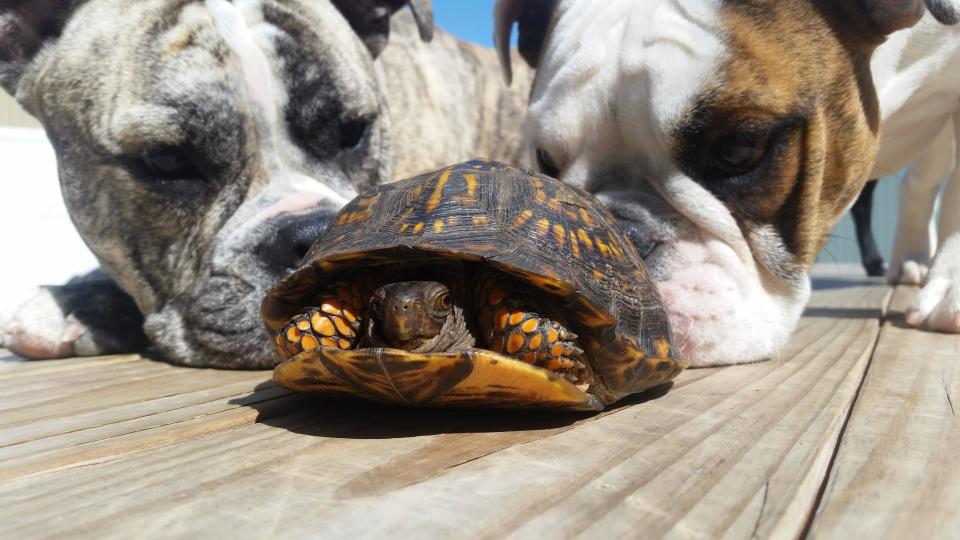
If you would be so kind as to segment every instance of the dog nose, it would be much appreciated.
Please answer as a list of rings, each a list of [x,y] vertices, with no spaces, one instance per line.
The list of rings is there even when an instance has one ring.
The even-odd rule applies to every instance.
[[[328,210],[317,210],[309,213],[279,218],[285,222],[278,226],[275,233],[260,247],[259,254],[262,260],[272,267],[279,269],[292,269],[298,266],[318,237],[328,229],[337,212]]]
[[[619,224],[635,247],[638,253],[643,260],[647,260],[650,256],[662,242],[662,241],[649,234],[645,233],[639,225],[635,223],[618,219]]]

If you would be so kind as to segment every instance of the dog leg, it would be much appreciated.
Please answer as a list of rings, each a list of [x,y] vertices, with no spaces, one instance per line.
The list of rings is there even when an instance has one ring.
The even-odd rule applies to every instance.
[[[143,317],[131,297],[121,290],[110,277],[98,270],[87,275],[73,279],[65,285],[40,287],[34,295],[11,314],[0,319],[0,347],[6,347],[13,353],[32,359],[44,359],[135,352],[145,349],[149,341],[142,329]]]
[[[851,213],[855,227],[857,239],[861,255],[862,264],[868,276],[884,276],[887,269],[875,241],[872,229],[872,206],[875,188],[877,183],[875,178],[866,184],[854,205],[851,209]]]
[[[950,171],[953,161],[953,146],[952,129],[944,129],[930,146],[910,168],[900,189],[900,210],[892,260],[887,274],[888,282],[921,285],[926,281],[929,266],[936,248],[934,214],[935,203],[940,184]]]
[[[940,247],[931,267],[927,282],[908,309],[906,315],[906,323],[912,326],[950,333],[960,333],[960,166],[955,164],[941,200],[941,212],[938,234]],[[956,157],[960,160],[960,140],[955,140]],[[955,128],[960,119],[960,113],[955,118]]]

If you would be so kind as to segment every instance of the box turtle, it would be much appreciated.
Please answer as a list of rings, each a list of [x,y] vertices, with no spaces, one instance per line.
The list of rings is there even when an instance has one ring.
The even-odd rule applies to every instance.
[[[351,395],[403,404],[598,410],[622,397],[668,382],[685,367],[676,357],[666,312],[641,258],[609,212],[592,196],[546,176],[493,162],[474,161],[373,189],[350,202],[306,255],[304,265],[269,291],[261,306],[261,314],[283,362],[275,368],[274,381],[296,391]]]

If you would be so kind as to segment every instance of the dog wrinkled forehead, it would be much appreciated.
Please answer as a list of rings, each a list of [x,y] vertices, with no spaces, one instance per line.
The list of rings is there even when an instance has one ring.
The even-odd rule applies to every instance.
[[[602,4],[587,2],[569,2],[552,24],[550,47],[543,49],[531,99],[530,131],[540,139],[536,143],[571,159],[591,143],[580,138],[591,133],[602,133],[607,137],[634,141],[632,151],[641,151],[644,162],[652,166],[670,161],[671,132],[718,70],[725,52],[723,19],[718,15],[722,4],[717,0],[690,0],[647,2],[641,6],[630,0],[613,0]],[[615,140],[599,141],[595,143],[606,148],[624,147]],[[598,125],[581,125],[586,119]],[[595,110],[595,114],[584,114],[584,109]]]

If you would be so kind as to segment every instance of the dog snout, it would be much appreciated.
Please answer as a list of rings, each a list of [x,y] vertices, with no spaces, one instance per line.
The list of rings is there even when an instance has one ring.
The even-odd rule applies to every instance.
[[[298,266],[318,237],[328,229],[337,212],[328,210],[317,210],[310,213],[284,217],[275,232],[259,249],[259,254],[265,263],[273,268],[285,270],[294,268]]]
[[[642,259],[647,260],[662,242],[658,236],[653,234],[644,227],[636,223],[624,220],[618,220],[619,224],[635,247]]]

